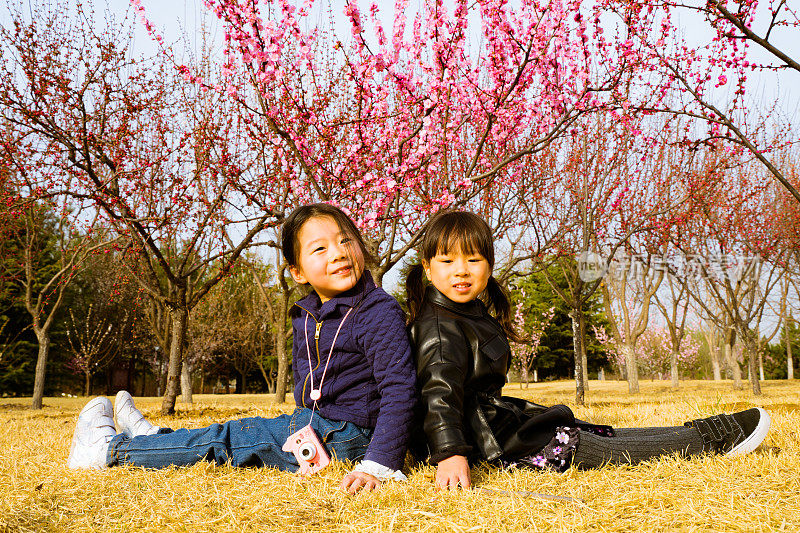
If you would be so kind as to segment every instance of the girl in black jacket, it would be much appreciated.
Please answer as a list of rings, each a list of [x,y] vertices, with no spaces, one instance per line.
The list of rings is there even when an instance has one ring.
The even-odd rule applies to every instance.
[[[753,450],[765,439],[770,423],[769,415],[760,408],[693,421],[678,427],[616,429],[577,420],[567,406],[544,407],[519,399],[501,395],[510,363],[509,339],[520,340],[512,325],[510,305],[501,286],[492,276],[494,261],[493,238],[489,226],[478,216],[469,212],[445,211],[437,214],[429,221],[421,246],[421,264],[412,268],[406,281],[410,318],[409,332],[416,361],[420,402],[416,413],[417,431],[412,437],[412,453],[437,464],[436,483],[438,488],[470,487],[470,462],[485,460],[507,466],[516,465],[563,470],[574,464],[585,467],[596,467],[606,463],[633,464],[665,454],[677,453],[687,456],[708,452],[742,455]],[[423,272],[431,284],[425,285]]]

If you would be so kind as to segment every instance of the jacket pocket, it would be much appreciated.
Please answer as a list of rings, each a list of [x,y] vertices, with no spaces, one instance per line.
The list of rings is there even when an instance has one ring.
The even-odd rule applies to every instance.
[[[504,338],[498,335],[495,335],[490,339],[480,344],[480,351],[492,360],[495,361],[507,354],[510,350],[508,343]]]

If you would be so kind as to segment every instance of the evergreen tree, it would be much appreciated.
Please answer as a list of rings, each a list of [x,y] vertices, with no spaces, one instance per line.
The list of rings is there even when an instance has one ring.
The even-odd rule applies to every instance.
[[[59,269],[58,230],[56,218],[46,205],[29,203],[24,205],[18,204],[12,208],[20,215],[12,218],[6,210],[3,217],[4,224],[2,238],[0,242],[0,396],[30,395],[34,385],[37,356],[39,347],[31,325],[31,316],[26,307],[23,281],[25,264],[25,254],[29,252],[32,277],[31,290],[37,294]],[[71,290],[65,290],[61,310],[56,313],[49,334],[51,343],[47,360],[48,371],[52,374],[45,383],[44,394],[49,395],[73,389],[74,379],[65,369],[69,356],[65,346],[66,341],[63,317],[63,309],[67,307],[71,298]],[[57,298],[46,295],[45,309]]]
[[[784,326],[781,330],[780,341],[766,346],[763,356],[764,358],[764,373],[766,379],[787,379],[787,346],[786,342],[787,328]],[[788,329],[788,333],[791,340],[793,365],[795,377],[797,377],[800,364],[800,325],[793,321]]]
[[[572,322],[569,316],[569,309],[561,298],[555,292],[542,271],[536,271],[524,276],[516,277],[512,282],[511,299],[514,306],[518,301],[523,301],[523,312],[527,326],[531,327],[531,321],[538,320],[553,307],[553,317],[544,332],[532,367],[538,371],[539,379],[571,379],[575,370]],[[588,369],[590,373],[597,373],[599,369],[608,367],[608,360],[604,348],[597,342],[592,333],[592,325],[599,327],[605,323],[601,308],[600,298],[596,295],[591,298],[586,312]],[[566,287],[567,281],[561,269],[554,265],[550,267],[549,275],[562,287]]]

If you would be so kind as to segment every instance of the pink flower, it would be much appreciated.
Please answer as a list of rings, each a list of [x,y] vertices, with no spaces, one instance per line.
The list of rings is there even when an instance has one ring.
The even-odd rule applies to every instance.
[[[538,456],[534,456],[531,460],[531,463],[536,466],[541,468],[545,467],[546,463],[546,461],[544,457],[540,455],[536,455]]]

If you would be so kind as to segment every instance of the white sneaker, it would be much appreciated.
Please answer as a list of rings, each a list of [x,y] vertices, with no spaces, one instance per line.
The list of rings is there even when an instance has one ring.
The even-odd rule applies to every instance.
[[[105,397],[99,397],[89,401],[79,414],[68,459],[68,467],[74,469],[101,469],[107,467],[107,455],[109,443],[116,434],[113,417],[112,403]]]
[[[158,433],[160,426],[153,426],[135,406],[132,396],[128,392],[123,390],[118,392],[115,399],[114,410],[114,414],[119,431],[123,434],[131,438],[142,435],[152,435]]]

